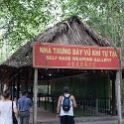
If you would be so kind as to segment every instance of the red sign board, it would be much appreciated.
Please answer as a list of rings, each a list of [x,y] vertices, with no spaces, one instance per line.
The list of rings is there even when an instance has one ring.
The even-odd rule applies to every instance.
[[[118,58],[115,50],[111,47],[97,47],[85,46],[67,45],[48,44],[44,44],[34,43],[33,48],[33,67],[38,68],[63,68],[88,69],[103,69],[107,70],[107,69],[111,70],[115,70],[119,69]],[[119,53],[121,52],[120,49],[118,49]]]

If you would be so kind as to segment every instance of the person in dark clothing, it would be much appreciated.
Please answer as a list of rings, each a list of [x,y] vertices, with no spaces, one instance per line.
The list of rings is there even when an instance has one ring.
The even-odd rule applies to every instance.
[[[22,91],[22,97],[18,99],[18,106],[20,117],[20,123],[23,124],[29,124],[30,114],[30,107],[32,106],[32,102],[30,98],[26,97],[28,96],[28,92],[26,89]]]

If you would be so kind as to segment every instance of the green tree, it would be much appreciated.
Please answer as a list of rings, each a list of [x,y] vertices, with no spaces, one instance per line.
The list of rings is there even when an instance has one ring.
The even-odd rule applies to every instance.
[[[122,47],[120,48],[124,49],[124,41],[123,43],[124,37],[124,30],[123,26],[124,22],[123,18],[124,14],[124,2],[120,0],[121,1],[115,0],[108,1],[100,0],[48,0],[18,0],[14,1],[10,0],[0,0],[0,27],[3,31],[3,33],[0,38],[0,43],[1,49],[3,46],[4,50],[6,45],[9,50],[8,50],[10,54],[11,54],[20,47],[28,41],[32,39],[37,35],[42,32],[49,27],[60,21],[69,17],[73,15],[77,15],[78,16],[86,23],[99,33],[101,35],[113,41],[117,47]],[[2,54],[1,57],[3,58]]]

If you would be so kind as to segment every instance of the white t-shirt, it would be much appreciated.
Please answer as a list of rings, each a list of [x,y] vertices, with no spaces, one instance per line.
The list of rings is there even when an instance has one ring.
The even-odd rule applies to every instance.
[[[63,102],[64,98],[62,95],[61,105],[60,114],[60,116],[68,115],[70,116],[74,116],[72,103],[72,100],[70,100],[70,106],[71,106],[69,111],[67,112],[64,111],[62,107]],[[63,94],[67,97],[71,94]]]
[[[12,119],[12,101],[6,101],[8,102],[2,101],[0,101],[0,124],[13,124]],[[17,107],[16,106],[16,104],[13,100],[13,108]]]

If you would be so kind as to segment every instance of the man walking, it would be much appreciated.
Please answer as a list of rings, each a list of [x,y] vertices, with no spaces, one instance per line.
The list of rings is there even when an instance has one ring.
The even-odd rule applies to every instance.
[[[69,93],[69,88],[66,86],[63,88],[64,94],[60,96],[59,97],[57,105],[57,116],[59,117],[60,115],[60,123],[63,124],[74,124],[74,116],[73,107],[77,107],[76,101],[74,96],[70,94]],[[68,105],[66,105],[66,108],[64,104],[67,104],[69,103],[69,108]],[[68,98],[70,100],[68,103]]]
[[[26,89],[22,91],[22,96],[23,97],[19,98],[18,102],[18,106],[20,117],[20,124],[29,124],[30,112],[30,108],[32,105],[31,99],[26,96],[28,96],[28,92]]]

